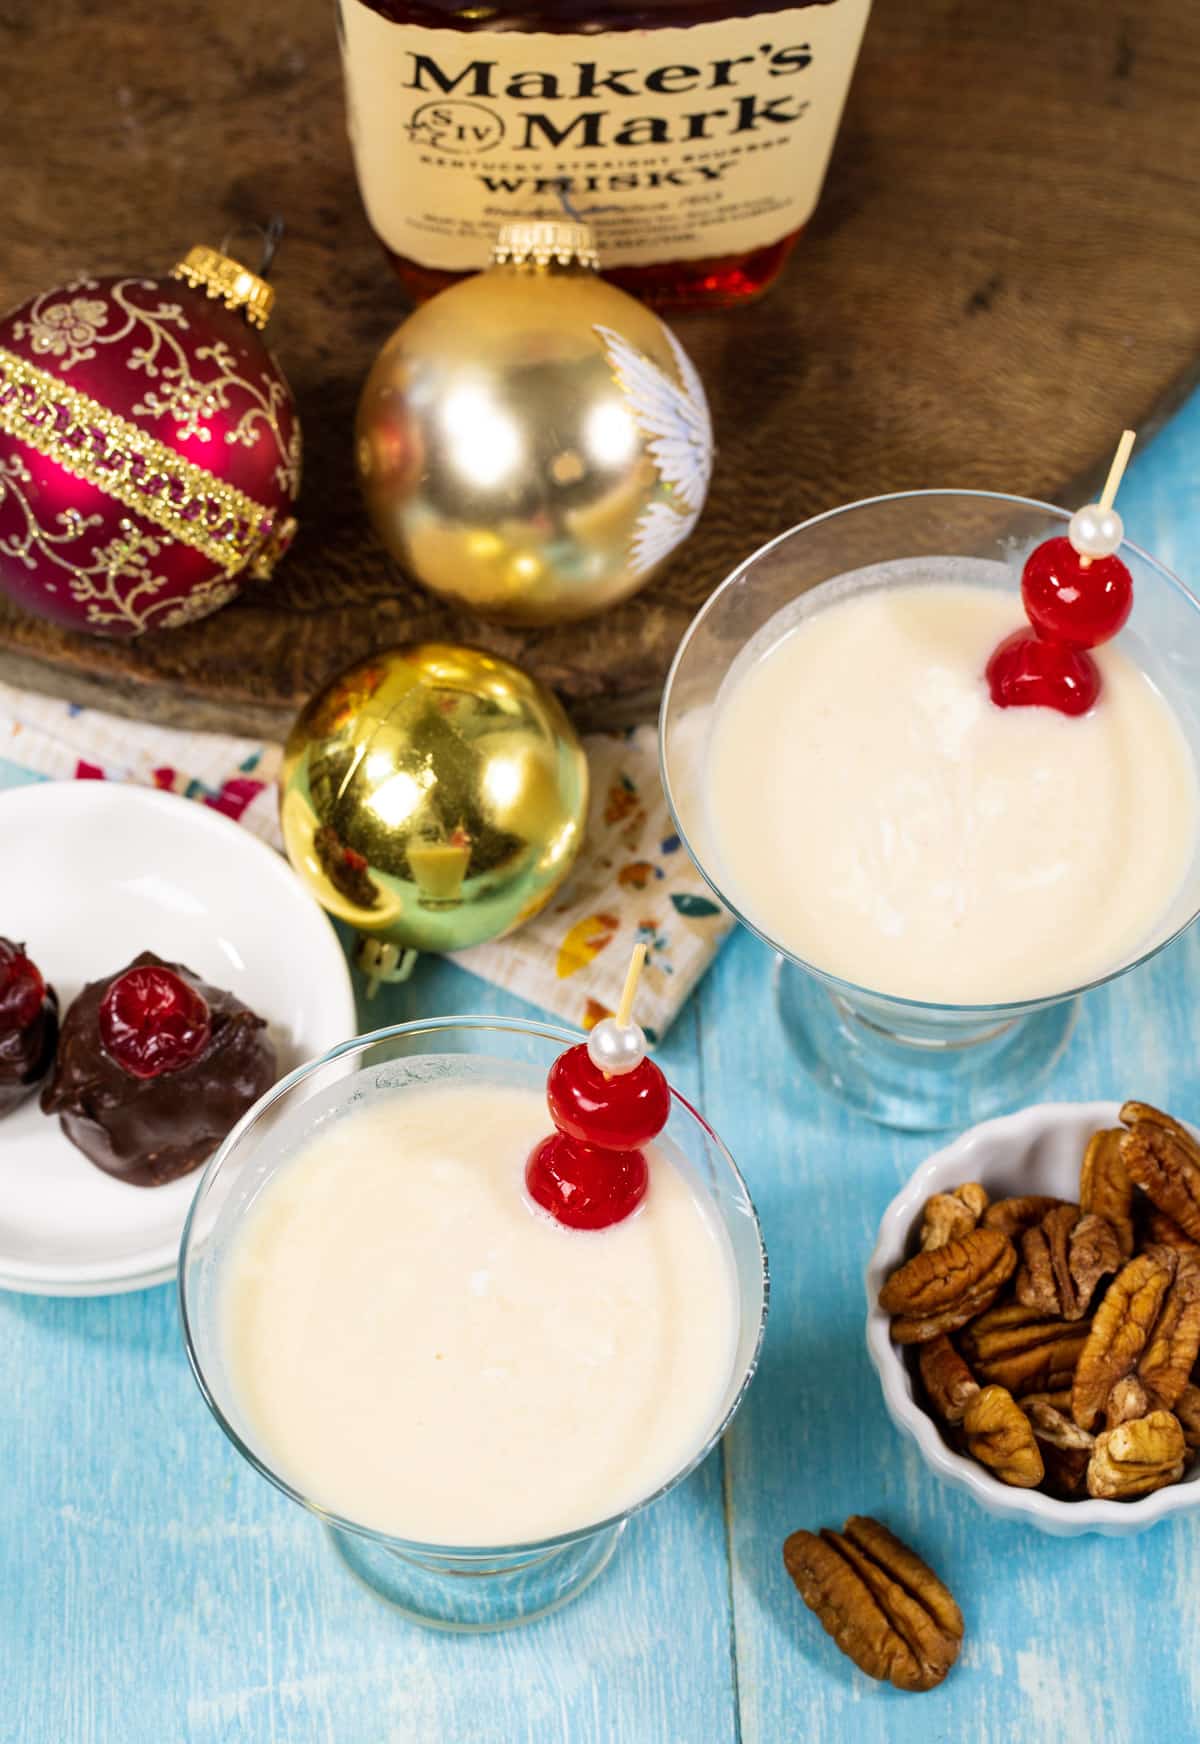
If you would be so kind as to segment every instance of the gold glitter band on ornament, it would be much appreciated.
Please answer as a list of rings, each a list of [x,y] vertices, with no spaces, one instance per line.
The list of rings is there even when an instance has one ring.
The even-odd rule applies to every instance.
[[[200,552],[232,576],[254,558],[274,530],[275,512],[186,458],[61,379],[0,347],[0,429],[139,514],[172,538]]]

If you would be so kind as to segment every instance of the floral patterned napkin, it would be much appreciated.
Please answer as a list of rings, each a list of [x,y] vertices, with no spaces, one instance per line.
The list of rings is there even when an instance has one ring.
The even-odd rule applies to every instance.
[[[649,954],[639,994],[639,1017],[651,1040],[661,1039],[726,936],[733,921],[713,898],[675,836],[658,777],[655,729],[644,725],[625,734],[592,735],[584,740],[591,768],[591,799],[586,845],[568,882],[543,912],[511,936],[456,954],[461,966],[580,1027],[589,1027],[616,1007],[633,943],[644,940]],[[43,779],[102,779],[131,781],[175,792],[219,810],[280,849],[275,785],[281,758],[280,746],[213,733],[194,733],[135,722],[0,685],[0,789]]]

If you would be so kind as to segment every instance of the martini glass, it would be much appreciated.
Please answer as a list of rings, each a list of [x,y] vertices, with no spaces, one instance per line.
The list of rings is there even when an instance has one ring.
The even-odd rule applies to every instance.
[[[963,1126],[1027,1099],[1030,1087],[1051,1070],[1067,1046],[1082,993],[1136,968],[1180,934],[1200,912],[1200,843],[1195,848],[1183,884],[1137,950],[1085,985],[1052,988],[1039,997],[1006,1004],[939,1004],[894,997],[887,990],[851,984],[798,957],[755,920],[723,886],[718,820],[711,817],[706,797],[707,738],[724,693],[781,635],[823,603],[822,588],[835,595],[908,584],[921,579],[963,580],[1013,594],[1013,628],[1025,622],[1019,596],[1022,563],[1035,544],[1066,533],[1069,513],[1051,505],[998,494],[967,491],[926,491],[874,498],[826,513],[785,532],[744,561],[712,594],[686,631],[668,677],[660,714],[660,764],[667,800],[682,843],[722,903],[775,952],[774,993],[781,1020],[800,1059],[813,1075],[861,1113],[885,1125],[914,1131]],[[1136,546],[1124,543],[1119,553],[1134,578],[1134,608],[1117,642],[1159,688],[1176,714],[1195,761],[1200,765],[1200,603],[1176,577]],[[1153,820],[1147,820],[1146,852],[1154,853]]]
[[[539,1541],[512,1544],[448,1545],[399,1539],[324,1506],[292,1485],[248,1418],[231,1375],[223,1309],[225,1265],[245,1217],[269,1181],[293,1158],[320,1123],[336,1118],[360,1098],[398,1098],[425,1085],[529,1085],[543,1092],[549,1065],[580,1036],[554,1026],[488,1017],[447,1017],[396,1025],[346,1043],[280,1081],[236,1126],[202,1175],[183,1235],[179,1277],[182,1322],[189,1360],[205,1400],[233,1445],[258,1472],[325,1525],[334,1548],[360,1580],[411,1621],[458,1632],[494,1630],[545,1615],[581,1592],[608,1564],[631,1517],[678,1485],[712,1450],[742,1401],[758,1361],[768,1299],[767,1263],[758,1218],[737,1166],[703,1118],[672,1090],[669,1121],[660,1139],[726,1234],[734,1271],[738,1322],[734,1358],[717,1408],[703,1436],[665,1483],[614,1516]]]

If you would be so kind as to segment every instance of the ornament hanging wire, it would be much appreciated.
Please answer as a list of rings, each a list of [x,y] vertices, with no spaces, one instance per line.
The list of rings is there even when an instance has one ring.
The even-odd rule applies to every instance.
[[[261,240],[260,262],[256,270],[257,276],[265,280],[269,278],[274,259],[286,229],[285,220],[281,214],[273,214],[265,224],[249,223],[236,226],[225,234],[220,245],[220,253],[229,254],[232,246],[239,237],[255,236]]]

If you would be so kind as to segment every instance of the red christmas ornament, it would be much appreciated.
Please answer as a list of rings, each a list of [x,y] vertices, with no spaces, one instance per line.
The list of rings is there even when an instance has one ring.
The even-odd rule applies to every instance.
[[[32,298],[0,322],[0,589],[24,608],[72,629],[121,638],[193,622],[228,602],[248,579],[265,579],[294,534],[293,510],[300,481],[300,432],[290,388],[256,331],[268,317],[274,294],[264,280],[212,249],[194,248],[169,277],[81,278]]]

